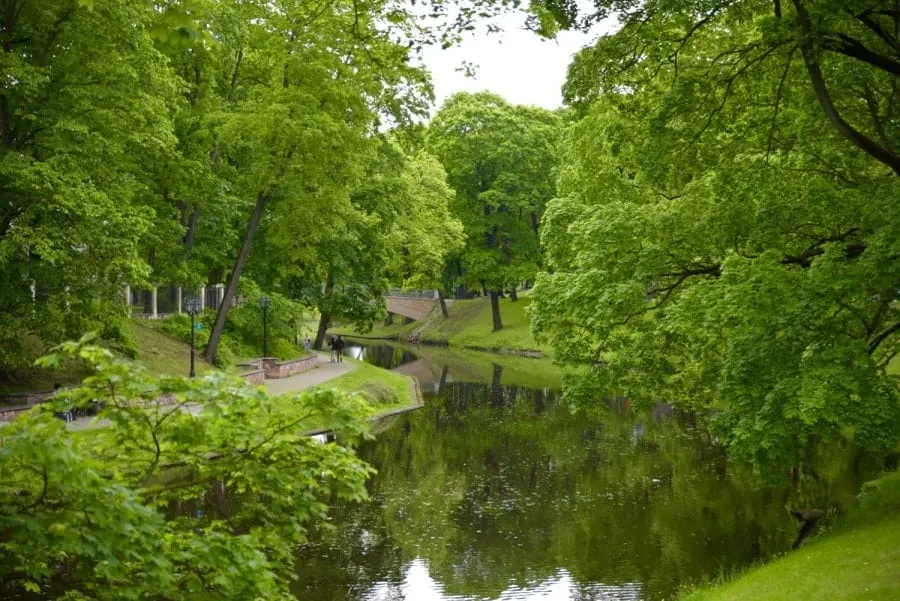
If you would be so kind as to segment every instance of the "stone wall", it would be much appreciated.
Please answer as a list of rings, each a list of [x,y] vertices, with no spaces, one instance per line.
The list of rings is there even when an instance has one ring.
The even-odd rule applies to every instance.
[[[266,378],[265,370],[260,368],[246,373],[242,374],[242,376],[248,383],[255,384],[260,384],[264,382]]]
[[[247,369],[252,370],[242,376],[251,383],[258,383],[265,379],[277,379],[286,377],[307,371],[316,366],[317,358],[315,355],[280,362],[276,358],[268,357],[252,359],[238,366]],[[258,371],[262,371],[264,375],[262,379],[259,379]]]
[[[266,365],[266,378],[273,379],[278,378],[282,378],[305,372],[316,366],[317,358],[315,355],[282,362],[274,362],[270,365]]]
[[[48,390],[44,391],[36,391],[17,393],[13,393],[0,395],[0,410],[4,410],[11,407],[29,407],[45,401],[53,395],[53,390]]]

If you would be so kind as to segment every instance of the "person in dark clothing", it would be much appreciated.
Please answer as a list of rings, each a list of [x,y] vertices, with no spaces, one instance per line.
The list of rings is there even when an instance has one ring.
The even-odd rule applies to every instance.
[[[334,342],[334,347],[336,352],[337,360],[338,362],[342,362],[342,353],[344,346],[344,342],[340,334]]]
[[[333,336],[329,338],[328,345],[330,349],[330,362],[335,362],[336,358],[336,341]]]

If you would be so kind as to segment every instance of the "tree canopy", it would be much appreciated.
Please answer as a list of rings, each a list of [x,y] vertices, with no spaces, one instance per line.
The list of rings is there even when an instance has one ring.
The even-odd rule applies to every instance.
[[[900,398],[897,379],[886,368],[898,349],[898,185],[894,167],[847,127],[886,150],[895,148],[899,138],[894,115],[897,78],[861,56],[855,41],[880,49],[888,42],[865,22],[884,25],[890,14],[875,4],[840,10],[832,5],[726,2],[622,7],[624,26],[575,58],[566,88],[584,117],[568,134],[559,197],[548,205],[543,234],[548,270],[538,278],[535,325],[565,361],[592,363],[592,378],[578,385],[593,394],[614,388],[643,401],[665,398],[686,406],[719,409],[718,429],[738,459],[748,460],[775,479],[803,461],[818,440],[851,435],[862,447],[881,452],[891,449],[900,435]],[[834,112],[825,100],[816,74],[823,73]]]
[[[466,245],[451,263],[454,285],[489,290],[494,308],[494,330],[502,328],[497,302],[499,293],[532,279],[541,262],[538,231],[545,204],[555,193],[555,167],[558,156],[557,147],[562,125],[559,116],[544,109],[511,105],[498,96],[486,92],[475,94],[459,93],[448,99],[429,125],[426,145],[440,160],[447,172],[449,183],[457,193],[452,209],[462,222],[466,235]]]

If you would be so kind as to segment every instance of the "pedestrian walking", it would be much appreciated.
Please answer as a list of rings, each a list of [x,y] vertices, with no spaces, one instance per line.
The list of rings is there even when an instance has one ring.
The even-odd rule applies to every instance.
[[[342,362],[342,351],[344,347],[344,340],[340,334],[335,341],[334,344],[335,349],[337,358],[337,362]]]
[[[336,362],[336,342],[333,336],[329,338],[330,358],[330,362]]]
[[[303,345],[306,352],[309,353],[311,349],[311,341],[308,334],[305,337]]]

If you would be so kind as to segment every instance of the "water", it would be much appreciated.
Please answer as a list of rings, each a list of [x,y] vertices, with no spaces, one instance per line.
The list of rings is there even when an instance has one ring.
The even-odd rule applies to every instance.
[[[413,601],[481,599],[587,601],[652,601],[670,598],[682,586],[718,577],[789,548],[799,528],[784,508],[787,500],[819,507],[849,507],[860,479],[842,465],[849,463],[848,452],[835,452],[826,474],[802,484],[801,498],[790,497],[785,490],[758,490],[752,477],[728,466],[724,452],[691,417],[662,404],[650,415],[638,419],[615,404],[603,419],[574,414],[561,398],[545,361],[467,353],[463,358],[447,350],[418,352],[397,346],[353,346],[349,352],[365,360],[415,374],[421,378],[427,403],[423,409],[398,417],[359,453],[379,471],[369,484],[371,502],[334,508],[331,532],[316,532],[298,555],[295,594],[305,600]]]

